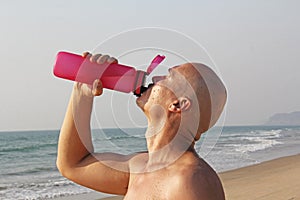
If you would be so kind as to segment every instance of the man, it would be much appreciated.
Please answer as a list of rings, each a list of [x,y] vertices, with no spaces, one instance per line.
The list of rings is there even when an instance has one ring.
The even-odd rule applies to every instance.
[[[223,200],[224,196],[222,185],[215,171],[202,159],[198,156],[194,148],[194,143],[199,139],[201,135],[216,123],[223,109],[227,97],[225,88],[221,81],[214,72],[203,64],[193,63],[188,63],[168,69],[170,75],[153,77],[153,84],[135,101],[145,114],[148,120],[148,126],[146,136],[148,152],[125,155],[110,153],[95,153],[91,139],[90,120],[94,96],[100,96],[103,90],[101,81],[96,79],[92,87],[81,83],[75,83],[70,101],[59,137],[57,164],[58,168],[62,175],[77,183],[101,192],[123,195],[125,200],[141,200],[145,199],[166,200]],[[92,55],[85,52],[84,57],[100,64],[118,62],[113,58],[102,54]]]

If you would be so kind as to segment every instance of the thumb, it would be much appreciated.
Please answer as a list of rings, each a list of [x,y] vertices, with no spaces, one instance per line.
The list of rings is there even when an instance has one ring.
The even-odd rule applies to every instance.
[[[92,94],[95,96],[100,96],[103,92],[103,86],[101,81],[99,80],[101,79],[96,79],[93,83],[92,90]]]

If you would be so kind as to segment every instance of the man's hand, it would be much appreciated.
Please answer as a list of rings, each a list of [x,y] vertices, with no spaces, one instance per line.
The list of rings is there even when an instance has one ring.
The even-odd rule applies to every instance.
[[[90,85],[82,83],[76,82],[74,85],[74,90],[80,95],[89,97],[100,96],[103,92],[103,88],[102,83],[100,79],[96,79],[93,83],[93,85]],[[114,63],[118,63],[118,60],[115,58],[108,55],[97,54],[93,55],[88,52],[84,52],[82,56],[87,59],[88,59],[92,62],[94,62],[100,64],[108,63],[109,64]]]

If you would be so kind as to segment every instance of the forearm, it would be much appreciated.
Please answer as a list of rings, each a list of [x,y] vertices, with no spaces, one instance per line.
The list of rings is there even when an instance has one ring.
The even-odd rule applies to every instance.
[[[74,87],[67,110],[66,114],[60,133],[58,145],[58,151],[57,162],[58,168],[67,168],[74,167],[79,164],[82,159],[94,151],[91,137],[90,122],[93,103],[93,97],[84,96],[79,93]]]

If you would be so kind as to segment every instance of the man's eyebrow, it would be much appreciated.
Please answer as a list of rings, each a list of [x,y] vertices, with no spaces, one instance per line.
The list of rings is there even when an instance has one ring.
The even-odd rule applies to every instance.
[[[170,68],[169,67],[168,71],[170,74],[173,73],[174,69],[173,70],[174,67]],[[175,67],[177,67],[176,65]]]
[[[176,68],[179,66],[175,66],[173,67],[168,69],[169,74],[172,75],[176,73],[175,67]]]
[[[174,69],[170,68],[168,70],[169,75],[171,76],[173,74],[173,70]]]

